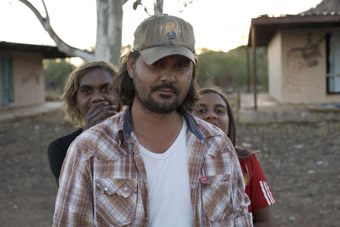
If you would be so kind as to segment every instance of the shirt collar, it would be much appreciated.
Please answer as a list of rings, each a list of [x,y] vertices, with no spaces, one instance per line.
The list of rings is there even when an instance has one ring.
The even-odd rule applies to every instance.
[[[124,140],[125,141],[129,140],[130,136],[131,138],[132,128],[131,108],[127,107],[122,115],[123,120],[120,124],[119,136],[120,140],[120,144],[122,144]],[[181,112],[187,123],[187,126],[190,132],[192,132],[200,141],[204,141],[204,137],[203,137],[202,133],[196,124],[197,124],[192,115],[188,112],[184,110]]]
[[[197,122],[195,121],[193,117],[189,112],[185,111],[183,111],[183,115],[186,120],[189,131],[191,131],[200,141],[204,141],[204,138],[201,131],[200,130],[197,126]]]

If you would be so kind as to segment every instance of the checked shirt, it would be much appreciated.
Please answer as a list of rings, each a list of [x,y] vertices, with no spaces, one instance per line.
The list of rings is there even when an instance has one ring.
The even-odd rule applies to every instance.
[[[62,168],[55,208],[53,226],[149,226],[149,203],[147,177],[143,159],[140,153],[137,140],[132,130],[131,110],[127,107],[124,111],[85,131],[71,144]],[[194,226],[252,226],[252,215],[248,211],[249,200],[244,191],[244,183],[237,155],[228,137],[218,128],[183,111],[188,126],[186,133],[190,188],[193,213]]]

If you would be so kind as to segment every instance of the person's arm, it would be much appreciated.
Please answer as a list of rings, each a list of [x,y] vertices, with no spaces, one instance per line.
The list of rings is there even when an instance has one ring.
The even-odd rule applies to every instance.
[[[275,199],[267,182],[262,168],[255,155],[252,155],[247,162],[250,172],[250,180],[249,184],[251,197],[250,195],[252,206],[254,218],[254,226],[260,227],[263,226],[269,227],[274,226],[273,214],[270,206],[275,203]]]
[[[269,206],[258,210],[253,211],[254,217],[254,226],[257,227],[270,227],[274,226],[273,213],[272,215],[271,207]]]
[[[52,141],[48,146],[48,158],[51,171],[53,174],[58,186],[59,177],[61,169],[64,159],[66,155],[67,149],[64,149],[61,144],[60,144],[56,141]]]
[[[94,210],[92,190],[91,171],[89,165],[89,161],[85,158],[84,153],[86,152],[86,148],[82,147],[75,141],[71,145],[67,153],[61,173],[59,183],[60,183],[55,205],[55,209],[53,219],[53,227],[70,226],[94,226],[93,222],[94,220]]]
[[[73,132],[74,133],[59,138],[51,142],[48,146],[48,158],[51,170],[56,180],[58,187],[59,185],[59,179],[60,173],[62,166],[64,160],[68,149],[70,145],[75,138],[82,133],[82,129],[78,129],[77,131]]]

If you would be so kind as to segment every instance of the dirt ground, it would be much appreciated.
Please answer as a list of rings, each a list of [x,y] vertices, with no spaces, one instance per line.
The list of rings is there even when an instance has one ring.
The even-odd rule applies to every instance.
[[[252,149],[261,151],[259,158],[277,202],[273,207],[277,226],[306,226],[310,227],[323,226],[339,226],[340,220],[340,135],[340,121],[312,123],[248,124],[238,125],[238,144]],[[24,118],[0,123],[0,202],[0,227],[30,227],[51,226],[55,197],[57,190],[56,183],[50,171],[46,153],[48,144],[51,140],[75,130],[72,126],[64,120],[58,112],[52,112]]]

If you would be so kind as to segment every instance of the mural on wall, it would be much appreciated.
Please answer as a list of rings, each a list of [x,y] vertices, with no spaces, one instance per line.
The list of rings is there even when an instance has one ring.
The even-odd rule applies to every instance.
[[[306,68],[306,62],[302,59],[301,54],[301,53],[296,51],[290,50],[287,54],[287,73],[285,77],[284,78],[284,89],[288,89],[290,93],[291,92],[296,93],[301,93],[300,87],[300,83],[299,79],[297,75],[304,69]]]
[[[33,69],[30,73],[26,74],[22,79],[22,83],[23,85],[28,83],[31,79],[34,79],[36,85],[39,85],[40,83],[40,75],[38,70],[37,69]]]
[[[313,43],[312,38],[312,33],[307,33],[307,39],[306,43],[304,47],[294,48],[290,49],[287,54],[287,73],[285,79],[285,87],[291,92],[297,93],[301,93],[300,86],[300,80],[298,76],[302,71],[308,68],[317,66],[321,57],[321,53],[319,49],[319,46],[324,39],[322,36],[317,42]]]
[[[312,39],[312,35],[313,34],[309,33],[307,35],[307,41],[304,47],[300,48],[292,48],[293,51],[300,51],[303,58],[306,62],[308,67],[313,67],[319,64],[318,59],[321,58],[321,54],[319,48],[320,43],[324,40],[324,37],[322,37],[315,43],[313,43]]]

